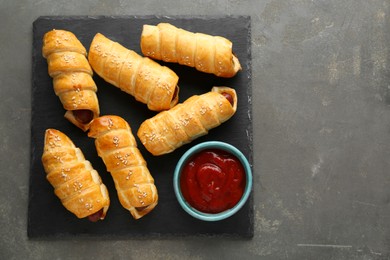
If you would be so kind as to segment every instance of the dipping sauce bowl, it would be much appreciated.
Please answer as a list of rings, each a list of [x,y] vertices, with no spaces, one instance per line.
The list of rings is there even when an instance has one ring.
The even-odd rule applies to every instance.
[[[217,221],[225,219],[233,215],[243,207],[250,195],[252,188],[252,174],[251,167],[247,159],[239,149],[227,143],[216,141],[207,141],[194,146],[184,153],[178,162],[174,173],[173,182],[175,194],[179,203],[184,210],[193,217],[206,221]]]

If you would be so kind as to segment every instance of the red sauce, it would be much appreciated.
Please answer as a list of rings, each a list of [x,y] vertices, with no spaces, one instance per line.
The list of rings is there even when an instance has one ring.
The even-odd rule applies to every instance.
[[[233,207],[241,198],[243,194],[245,186],[245,174],[243,166],[237,158],[228,152],[216,149],[209,149],[198,153],[188,160],[182,171],[180,182],[182,194],[190,205],[200,211],[207,213],[218,213]]]

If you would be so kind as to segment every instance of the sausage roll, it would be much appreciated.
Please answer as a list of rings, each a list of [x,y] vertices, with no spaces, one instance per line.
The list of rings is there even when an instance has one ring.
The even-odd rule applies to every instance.
[[[64,117],[84,131],[88,130],[88,126],[92,119],[98,117],[100,113],[98,99],[96,94],[97,88],[95,83],[92,78],[93,72],[86,57],[87,53],[85,48],[72,32],[61,30],[52,30],[44,34],[42,51],[43,57],[47,59],[48,65],[48,73],[53,79],[53,84],[55,93],[59,98],[62,103],[65,110],[67,110]]]
[[[232,51],[232,42],[223,37],[191,32],[176,27],[168,23],[160,23],[156,26],[150,25],[144,25],[141,37],[141,50],[144,55],[151,58],[168,62],[174,62],[192,67],[202,72],[215,74],[216,76],[229,78],[235,76],[238,71],[242,69],[239,61]]]
[[[226,87],[213,87],[211,91],[199,96],[192,96],[183,103],[177,105],[170,110],[161,112],[151,118],[146,120],[141,124],[137,134],[145,148],[154,155],[160,155],[172,152],[177,148],[199,137],[207,134],[209,130],[218,126],[233,116],[237,108],[237,97],[234,89]]]
[[[52,129],[47,129],[45,134],[44,145],[44,151],[42,157],[42,162],[46,173],[46,177],[53,187],[55,195],[60,199],[64,207],[79,218],[87,217],[94,222],[100,219],[103,220],[110,205],[110,201],[107,189],[96,170],[94,170],[90,162],[86,160],[81,150],[75,146],[68,136],[58,130]]]
[[[103,160],[107,168],[113,178],[120,202],[124,208],[130,211],[134,219],[139,219],[151,211],[158,204],[158,195],[154,180],[149,171],[146,162],[137,147],[136,141],[131,131],[129,124],[122,118],[118,116],[102,116],[92,121],[88,136],[95,138],[95,144],[98,154]]]
[[[98,33],[94,37],[89,50],[89,61],[94,71],[107,82],[119,88],[123,91],[135,97],[136,100],[146,104],[150,110],[157,111],[167,110],[177,104],[179,91],[178,85],[178,76],[171,70],[167,67],[159,65],[158,63],[146,57],[142,57],[135,52],[126,48],[118,43],[113,41]]]

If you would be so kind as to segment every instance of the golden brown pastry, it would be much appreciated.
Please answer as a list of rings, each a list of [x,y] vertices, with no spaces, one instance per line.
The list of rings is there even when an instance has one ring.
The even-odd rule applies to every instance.
[[[213,36],[201,33],[194,33],[176,27],[168,23],[160,23],[156,26],[150,25],[144,25],[141,37],[141,48],[142,52],[145,56],[160,60],[167,62],[174,62],[192,67],[202,72],[211,73],[217,76],[229,78],[235,76],[238,71],[242,69],[239,61],[232,51],[232,42],[225,38],[218,36]]]
[[[226,87],[213,87],[211,91],[199,96],[192,96],[183,103],[177,105],[170,110],[161,112],[155,116],[145,121],[141,124],[137,134],[145,148],[154,155],[160,155],[172,152],[177,148],[199,137],[207,134],[209,130],[218,126],[233,116],[237,108],[237,97],[234,89]]]
[[[75,146],[68,136],[58,130],[52,129],[47,129],[45,134],[44,147],[42,158],[42,162],[46,173],[46,178],[54,188],[54,193],[61,201],[64,207],[79,218],[87,217],[92,221],[103,220],[110,205],[110,201],[107,189],[96,170],[94,170],[90,162],[86,160],[81,150]]]
[[[107,82],[119,88],[123,91],[135,97],[136,100],[146,104],[150,110],[157,111],[167,110],[177,104],[179,91],[178,85],[178,77],[173,71],[166,67],[161,65],[150,59],[139,55],[135,52],[124,47],[118,43],[113,41],[98,33],[94,37],[89,50],[89,61],[94,71]]]
[[[96,138],[95,143],[98,154],[103,160],[107,168],[113,178],[120,202],[124,208],[130,211],[134,219],[138,219],[150,212],[158,204],[158,195],[154,180],[149,171],[146,162],[137,147],[136,141],[127,122],[122,117],[110,115],[111,116],[103,116],[93,120],[88,135],[90,137]]]
[[[88,126],[92,119],[98,117],[100,113],[98,99],[96,94],[97,88],[95,83],[92,78],[93,72],[86,57],[87,53],[85,48],[72,32],[61,30],[52,30],[44,34],[42,51],[43,57],[47,59],[49,75],[53,78],[53,84],[55,93],[60,99],[66,112],[64,117],[84,131],[88,130]]]

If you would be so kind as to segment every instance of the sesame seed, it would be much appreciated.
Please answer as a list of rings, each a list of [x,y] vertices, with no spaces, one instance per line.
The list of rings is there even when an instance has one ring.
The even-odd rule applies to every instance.
[[[151,133],[153,134],[149,135],[149,141],[153,141],[156,137],[156,134],[155,133]]]
[[[90,211],[92,210],[93,206],[91,203],[85,203],[85,208]]]
[[[128,153],[123,156],[118,153],[120,152],[116,152],[114,158],[118,159],[120,162],[117,162],[116,165],[119,165],[121,161],[122,164],[126,165],[128,164],[128,160],[127,159],[131,154]]]
[[[111,118],[109,118],[108,121],[108,129],[111,129],[113,125],[113,122]]]
[[[77,181],[76,180],[73,184],[74,191],[75,191],[81,192],[82,187],[83,187],[82,183],[81,183]]]
[[[126,181],[127,179],[128,181],[133,173],[132,170],[129,170],[129,171],[126,177]]]
[[[139,75],[144,77],[144,80],[150,80],[151,76],[150,77],[150,73],[151,72],[147,71],[145,72],[141,73],[143,72],[139,73],[142,75]]]
[[[118,147],[119,143],[119,138],[116,136],[114,136],[113,139],[113,144],[116,146],[114,147]]]
[[[192,117],[189,117],[179,120],[183,126],[187,126],[190,122],[192,119]]]
[[[64,171],[64,169],[61,169],[61,176],[64,180],[65,182],[68,178],[68,176]]]
[[[168,84],[163,82],[158,82],[158,87],[164,90],[169,94],[173,93],[172,92]]]
[[[55,155],[52,157],[61,163],[63,163],[62,158],[58,156]]]
[[[207,108],[204,106],[202,106],[200,110],[200,114],[203,115],[207,112]]]
[[[70,63],[72,59],[73,61],[74,59],[74,57],[70,55],[64,55],[63,58],[66,63]]]
[[[94,47],[94,48],[97,52],[101,52],[101,48],[100,44],[96,44]]]

